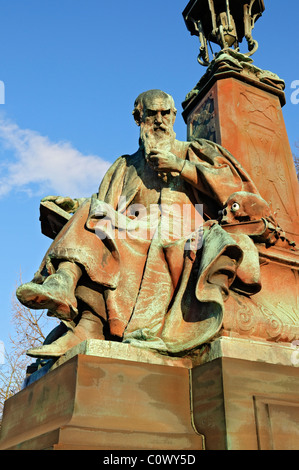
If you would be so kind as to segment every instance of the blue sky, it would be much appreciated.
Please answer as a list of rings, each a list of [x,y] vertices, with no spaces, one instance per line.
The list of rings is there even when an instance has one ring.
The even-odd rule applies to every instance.
[[[0,181],[1,233],[0,309],[1,321],[0,340],[8,345],[8,335],[13,331],[10,323],[11,301],[21,271],[23,281],[30,281],[51,241],[40,233],[39,212],[39,200],[46,195],[89,196],[96,191],[106,169],[119,155],[133,152],[137,149],[138,131],[131,114],[135,97],[146,89],[161,88],[174,96],[178,113],[175,129],[178,139],[186,140],[186,127],[181,116],[181,103],[206,70],[197,63],[198,40],[187,31],[182,16],[187,0],[115,0],[111,2],[96,0],[0,0],[0,79],[5,85],[5,104],[0,104]],[[286,104],[283,111],[291,148],[299,138],[299,105],[291,103],[292,83],[297,80],[299,89],[298,0],[265,0],[266,11],[256,24],[253,35],[261,47],[253,57],[258,67],[277,73],[286,83]]]

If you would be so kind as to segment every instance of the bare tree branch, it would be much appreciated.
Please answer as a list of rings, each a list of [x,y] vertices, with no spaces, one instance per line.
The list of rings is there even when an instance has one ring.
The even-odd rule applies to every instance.
[[[34,361],[25,354],[28,349],[42,345],[46,337],[46,332],[54,328],[57,324],[53,324],[53,320],[49,321],[49,318],[45,314],[45,310],[32,310],[22,305],[14,295],[12,299],[11,321],[13,325],[14,329],[13,335],[10,336],[10,342],[5,354],[5,361],[3,365],[0,365],[0,429],[4,404],[6,400],[21,390],[23,382],[26,377],[26,368]],[[22,284],[21,277],[20,284]]]

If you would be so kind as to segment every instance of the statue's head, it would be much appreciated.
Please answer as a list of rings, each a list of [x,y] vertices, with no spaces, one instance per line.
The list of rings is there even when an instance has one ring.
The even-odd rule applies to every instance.
[[[141,140],[145,147],[153,147],[161,145],[166,145],[172,142],[175,138],[175,134],[173,128],[177,112],[173,98],[168,94],[160,90],[153,89],[142,93],[135,99],[133,114],[135,121],[140,128],[140,134]]]
[[[139,127],[142,122],[146,120],[146,118],[153,117],[160,111],[163,116],[169,116],[172,121],[172,126],[174,123],[177,111],[172,96],[162,91],[163,90],[154,89],[141,93],[136,99],[134,105],[133,115],[136,123]]]

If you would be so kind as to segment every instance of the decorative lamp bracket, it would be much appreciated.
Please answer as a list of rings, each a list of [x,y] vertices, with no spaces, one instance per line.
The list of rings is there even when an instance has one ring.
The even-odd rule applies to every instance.
[[[210,60],[208,46],[212,43],[218,44],[222,50],[233,48],[239,52],[239,45],[245,36],[248,47],[248,51],[245,55],[250,56],[258,49],[258,42],[252,38],[252,31],[257,20],[262,14],[265,9],[264,4],[264,0],[191,0],[188,4],[183,12],[183,16],[187,27],[191,34],[199,37],[200,45],[200,49],[198,57],[198,61],[201,65],[206,66],[210,65]]]

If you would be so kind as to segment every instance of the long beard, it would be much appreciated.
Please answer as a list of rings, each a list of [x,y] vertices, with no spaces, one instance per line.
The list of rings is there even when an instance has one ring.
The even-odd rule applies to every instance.
[[[155,130],[152,125],[148,125],[144,123],[141,123],[140,130],[140,137],[145,153],[146,160],[148,156],[151,153],[152,149],[161,149],[171,151],[171,149],[175,140],[176,135],[172,128],[161,126]]]

